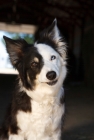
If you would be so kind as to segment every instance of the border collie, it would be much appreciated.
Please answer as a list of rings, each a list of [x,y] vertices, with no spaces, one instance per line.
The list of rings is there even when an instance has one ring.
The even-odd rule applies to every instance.
[[[19,79],[15,92],[14,92],[12,101],[9,110],[7,117],[3,126],[0,130],[0,140],[60,140],[61,138],[62,126],[62,121],[64,117],[65,108],[64,99],[64,91],[62,85],[64,80],[66,76],[66,44],[63,39],[57,26],[57,23],[56,18],[51,25],[48,28],[41,32],[41,33],[38,40],[33,44],[29,44],[24,40],[23,39],[13,40],[9,38],[4,36],[4,39],[6,43],[7,52],[9,53],[10,59],[12,64],[18,71],[19,75]]]

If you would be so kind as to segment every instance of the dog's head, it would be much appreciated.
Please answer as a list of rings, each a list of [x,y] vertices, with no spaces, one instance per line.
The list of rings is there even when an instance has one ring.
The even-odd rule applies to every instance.
[[[60,34],[59,30],[57,26],[57,22],[58,21],[54,20],[50,27],[49,27],[42,32],[41,33],[39,39],[32,45],[27,43],[25,40],[21,39],[17,40],[13,40],[4,36],[4,39],[6,43],[7,52],[8,52],[13,66],[18,70],[22,84],[26,89],[33,90],[36,86],[41,84],[43,86],[54,87],[58,87],[60,84],[61,86],[66,75],[66,44],[63,40]]]

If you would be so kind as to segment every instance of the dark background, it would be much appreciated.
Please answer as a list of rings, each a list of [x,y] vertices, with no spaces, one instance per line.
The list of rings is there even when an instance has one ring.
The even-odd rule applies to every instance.
[[[66,79],[64,85],[66,96],[66,114],[64,126],[64,140],[94,140],[94,1],[92,0],[44,0],[17,0],[2,0],[0,3],[0,21],[9,24],[18,24],[16,25],[24,24],[37,25],[40,31],[41,30],[50,25],[55,18],[57,18],[58,26],[68,45],[68,62],[67,66],[68,70],[68,74]],[[0,75],[0,124],[2,123],[6,110],[7,106],[11,99],[12,92],[16,81],[17,76],[13,75]]]

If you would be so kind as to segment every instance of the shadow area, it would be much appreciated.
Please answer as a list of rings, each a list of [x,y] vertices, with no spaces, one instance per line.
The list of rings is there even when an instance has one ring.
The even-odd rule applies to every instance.
[[[0,127],[3,122],[5,118],[6,113],[12,98],[12,94],[14,90],[15,85],[17,77],[16,75],[1,75],[0,73]]]
[[[81,126],[75,127],[70,130],[64,131],[63,133],[62,140],[94,140],[94,122],[92,122]]]

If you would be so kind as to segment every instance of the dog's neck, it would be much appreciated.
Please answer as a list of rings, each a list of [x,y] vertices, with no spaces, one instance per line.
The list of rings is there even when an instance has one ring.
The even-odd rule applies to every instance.
[[[33,100],[41,104],[41,103],[45,105],[50,104],[48,103],[52,104],[56,103],[59,104],[60,102],[60,98],[63,96],[64,92],[62,87],[58,92],[56,95],[56,93],[50,94],[45,94],[44,92],[44,95],[42,91],[41,95],[39,92],[33,91],[34,92],[26,90],[27,95],[33,99],[31,100]]]
[[[56,103],[60,102],[60,98],[64,95],[64,90],[62,86],[57,89],[58,88],[48,87],[50,86],[43,84],[45,85],[41,84],[36,86],[34,90],[29,90],[22,86],[21,81],[20,82],[20,91],[22,91],[26,92],[27,95],[33,100],[37,102],[46,104],[50,102],[52,103],[53,102],[58,102]]]

